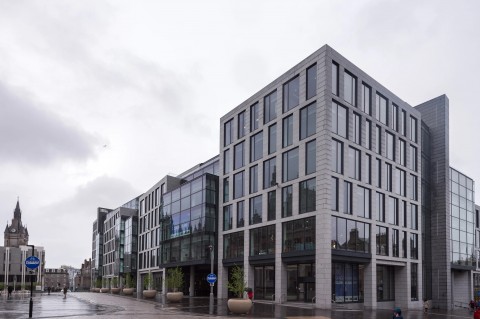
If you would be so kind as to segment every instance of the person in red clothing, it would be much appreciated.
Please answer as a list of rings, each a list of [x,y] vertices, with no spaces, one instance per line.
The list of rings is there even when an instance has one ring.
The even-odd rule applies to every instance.
[[[253,292],[252,288],[247,288],[247,295],[250,300],[253,300]]]
[[[480,309],[477,309],[474,313],[474,319],[480,319]]]

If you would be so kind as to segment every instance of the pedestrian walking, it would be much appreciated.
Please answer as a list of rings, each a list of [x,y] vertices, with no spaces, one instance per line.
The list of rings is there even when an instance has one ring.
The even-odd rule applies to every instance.
[[[8,296],[6,297],[10,298],[13,291],[13,287],[9,285],[7,289],[8,293]]]
[[[424,306],[424,313],[428,313],[430,305],[428,300],[426,299],[424,299],[423,308]]]
[[[65,285],[63,289],[64,298],[62,299],[66,299],[67,293],[67,288]]]

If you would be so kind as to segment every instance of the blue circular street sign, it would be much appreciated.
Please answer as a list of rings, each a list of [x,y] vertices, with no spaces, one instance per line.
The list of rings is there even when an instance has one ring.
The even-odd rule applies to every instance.
[[[38,268],[40,264],[40,259],[35,256],[31,256],[27,258],[26,258],[25,262],[25,266],[30,269],[34,269]]]
[[[214,284],[217,280],[217,276],[213,273],[211,273],[207,275],[207,282],[211,283],[209,284]]]

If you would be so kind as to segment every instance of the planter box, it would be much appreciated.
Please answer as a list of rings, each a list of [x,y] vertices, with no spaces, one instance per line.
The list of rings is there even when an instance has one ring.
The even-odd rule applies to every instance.
[[[122,291],[124,295],[133,295],[134,289],[135,288],[123,288],[123,291]]]
[[[100,288],[100,292],[103,293],[108,293],[110,289],[108,288]]]
[[[230,311],[236,314],[245,314],[249,312],[252,306],[252,302],[250,299],[236,298],[231,298],[233,299],[229,299],[227,304]]]
[[[182,300],[183,296],[183,292],[168,292],[166,298],[167,296],[167,300],[171,302],[180,302]]]
[[[146,298],[154,298],[156,295],[157,291],[155,290],[143,290],[143,297]]]
[[[120,292],[120,288],[111,288],[111,293],[114,294],[119,294]]]

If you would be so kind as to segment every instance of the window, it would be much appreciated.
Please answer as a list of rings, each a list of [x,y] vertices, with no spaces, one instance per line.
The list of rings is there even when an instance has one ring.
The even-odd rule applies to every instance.
[[[259,106],[258,102],[256,103],[250,107],[250,132],[252,132],[257,129],[259,128]]]
[[[299,103],[299,78],[298,76],[283,85],[283,112],[286,112],[297,106]]]
[[[332,170],[337,173],[342,174],[343,174],[343,143],[333,139],[332,142]]]
[[[386,132],[386,157],[391,160],[394,161],[395,159],[395,140],[394,135],[388,132]]]
[[[292,216],[292,206],[293,188],[291,185],[286,187],[282,188],[282,217],[287,217]]]
[[[269,225],[271,226],[260,227],[250,230],[250,256],[267,255],[271,255],[275,254],[275,225]]]
[[[371,121],[367,120],[366,119],[365,125],[366,123],[365,132],[365,146],[367,149],[371,149]]]
[[[410,258],[413,259],[418,259],[418,234],[412,233],[410,235]]]
[[[244,225],[244,201],[241,201],[237,202],[237,228],[245,226]]]
[[[388,201],[388,214],[387,212],[388,217],[388,221],[390,224],[397,225],[398,227],[399,223],[398,204],[398,199],[393,197],[389,196]]]
[[[357,216],[366,218],[370,218],[371,204],[370,205],[371,199],[371,191],[370,189],[359,186],[357,188],[357,200],[356,207],[355,211]]]
[[[315,250],[315,217],[311,217],[303,219],[299,219],[292,221],[286,222],[282,224],[283,228],[282,230],[283,236],[283,252],[311,250]]]
[[[224,247],[223,252],[224,259],[243,257],[244,253],[244,232],[242,231],[240,232],[225,234],[223,237]]]
[[[250,162],[253,162],[263,157],[263,132],[259,132],[250,138]]]
[[[377,154],[381,154],[381,130],[380,126],[377,125],[376,128],[376,137],[375,144],[376,142],[375,149],[377,153]]]
[[[410,183],[411,187],[410,188],[411,192],[410,197],[412,200],[417,200],[417,193],[418,195],[417,186],[417,176],[412,174],[410,174],[410,178],[411,182]]]
[[[234,146],[234,169],[236,169],[240,168],[244,166],[244,157],[245,159],[244,152],[244,142],[242,142]]]
[[[361,155],[360,151],[354,148],[350,147],[349,148],[349,152],[348,156],[349,156],[348,162],[349,170],[349,177],[354,178],[352,179],[360,180],[361,173],[360,170],[361,165],[361,161],[360,159]]]
[[[291,115],[283,119],[283,135],[282,146],[285,147],[292,145],[293,141],[293,115]]]
[[[276,142],[277,132],[277,126],[275,123],[268,128],[268,154],[272,154],[272,153],[276,152],[277,140]]]
[[[310,212],[316,210],[316,180],[317,179],[313,178],[306,181],[301,182],[299,186],[300,186],[299,201],[299,214]]]
[[[396,188],[396,193],[402,196],[406,196],[406,172],[402,170],[396,168],[395,170],[396,176],[395,176],[397,181]]]
[[[264,162],[263,170],[264,174],[263,183],[263,188],[265,189],[277,185],[276,178],[276,158],[274,157]]]
[[[355,106],[356,104],[356,78],[348,72],[346,70],[344,73],[344,100],[351,104]]]
[[[305,174],[307,175],[315,172],[316,170],[316,140],[313,140],[305,144]]]
[[[276,190],[268,192],[267,197],[267,219],[268,221],[275,220],[276,218]]]
[[[417,149],[415,146],[411,145],[410,146],[410,159],[409,161],[410,165],[410,169],[414,171],[417,171]]]
[[[338,206],[339,200],[339,196],[338,191],[339,183],[338,178],[332,177],[331,182],[331,193],[332,191],[331,198],[331,208],[333,211],[337,211],[339,210]]]
[[[264,123],[268,123],[269,122],[277,117],[276,110],[276,98],[277,94],[276,91],[275,91],[264,97]]]
[[[371,115],[371,88],[365,84],[363,82],[362,87],[362,108],[365,113],[369,115]]]
[[[376,96],[376,112],[375,116],[377,120],[386,125],[388,125],[387,118],[387,99],[381,95],[377,93]]]
[[[227,178],[224,178],[223,187],[223,202],[228,202],[229,200],[229,177],[225,177]]]
[[[401,234],[401,239],[400,237],[401,245],[401,252],[400,256],[403,258],[407,258],[407,233],[406,231],[402,231]]]
[[[231,170],[231,160],[230,149],[228,149],[224,151],[224,174],[228,174]]]
[[[386,227],[381,226],[377,226],[376,243],[376,251],[377,255],[389,256],[388,249],[388,228]],[[378,264],[377,267],[379,266]]]
[[[404,166],[406,166],[406,142],[404,140],[400,139],[399,141],[400,149],[399,163]]]
[[[361,143],[361,118],[359,114],[354,113],[353,120],[353,140],[355,143],[360,145]]]
[[[232,132],[232,120],[228,120],[224,125],[224,146],[226,146],[232,143],[233,139]]]
[[[245,111],[239,113],[238,118],[238,138],[245,136]]]
[[[391,126],[393,130],[398,131],[398,106],[394,104],[392,104],[391,115]]]
[[[377,275],[376,273],[377,283],[377,301],[386,301],[395,300],[395,268],[392,266],[385,266],[377,264],[376,269]]]
[[[316,133],[316,104],[314,103],[305,107],[300,110],[300,140],[304,139]]]
[[[377,174],[376,185],[379,188],[381,188],[382,184],[382,167],[381,160],[377,158],[376,161]]]
[[[232,229],[232,209],[231,205],[230,205],[223,207],[223,229],[224,231]]]
[[[263,222],[262,221],[262,195],[251,198],[250,197],[249,223],[251,225],[259,223]]]
[[[345,138],[349,137],[348,136],[347,134],[348,120],[348,112],[346,108],[337,104],[338,103],[332,102],[332,132],[333,132]]]
[[[385,163],[386,169],[386,190],[391,192],[393,188],[392,189],[393,181],[393,176],[392,165],[387,163]]]
[[[370,225],[367,223],[360,222],[343,218],[332,216],[331,229],[331,248],[334,249],[354,251],[365,253],[370,253]]]
[[[333,94],[338,96],[338,89],[339,75],[338,77],[339,71],[339,67],[337,63],[333,62],[332,63],[332,92]]]
[[[399,230],[397,229],[392,229],[392,256],[395,257],[399,257]]]
[[[411,204],[410,207],[411,207],[410,211],[411,215],[411,226],[410,228],[414,230],[418,230],[418,206],[414,204]]]
[[[363,181],[369,184],[371,184],[371,155],[367,154],[365,154],[365,163],[364,168],[365,166],[363,177]]]
[[[406,124],[407,118],[406,111],[404,110],[401,111],[400,126],[400,133],[404,136],[406,136]]]
[[[244,196],[244,171],[242,171],[234,175],[234,181],[233,190],[234,194],[233,198],[235,199]]]
[[[377,198],[376,205],[377,203],[377,221],[384,222],[385,222],[385,195],[377,192],[376,194]]]
[[[344,213],[348,214],[352,214],[352,183],[344,181]]]
[[[306,98],[307,100],[315,96],[316,95],[317,77],[317,65],[315,64],[313,65],[307,69],[306,74]]]
[[[411,116],[410,119],[410,139],[414,142],[416,143],[417,141],[417,122],[416,118],[415,118]]]
[[[406,201],[402,200],[400,200],[399,203],[399,214],[401,221],[400,220],[400,225],[404,227],[407,227],[407,205]]]
[[[299,168],[298,147],[287,152],[283,153],[282,166],[283,168],[282,181],[285,182],[298,178],[299,174]]]
[[[250,167],[249,176],[249,186],[250,194],[255,193],[258,191],[258,165],[257,165]]]
[[[410,271],[411,283],[411,300],[413,301],[417,301],[418,299],[418,264],[414,263],[411,263]]]

